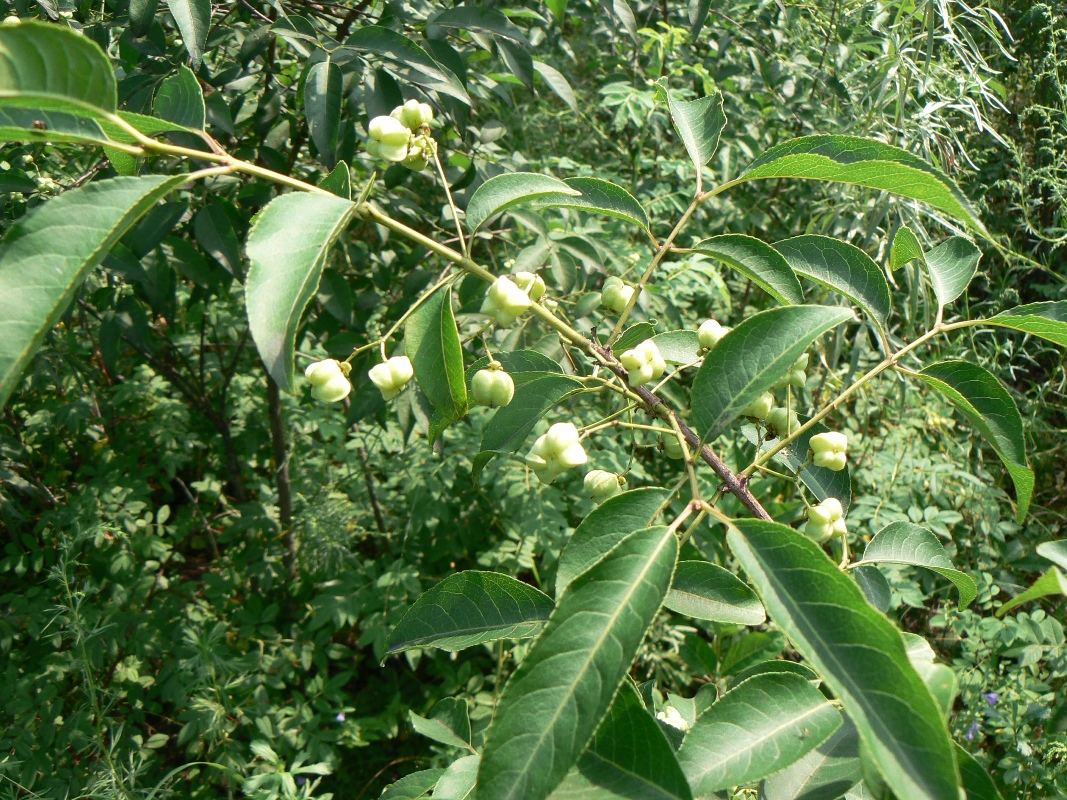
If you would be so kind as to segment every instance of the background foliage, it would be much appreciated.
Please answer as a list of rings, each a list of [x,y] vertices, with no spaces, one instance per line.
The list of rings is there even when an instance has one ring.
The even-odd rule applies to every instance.
[[[476,737],[486,728],[503,675],[526,645],[418,652],[383,660],[386,636],[412,601],[441,578],[461,569],[497,569],[551,591],[557,554],[592,504],[574,484],[538,486],[517,460],[495,459],[479,482],[470,473],[486,416],[476,411],[429,447],[427,410],[410,391],[388,410],[364,378],[344,411],[272,392],[246,328],[240,240],[273,191],[265,184],[228,175],[153,210],[91,276],[31,367],[0,420],[2,726],[0,730],[0,797],[149,797],[286,797],[373,797],[403,773],[449,762],[456,752],[414,734],[408,711],[425,716],[441,697],[467,699]],[[521,170],[600,176],[624,185],[657,220],[679,216],[690,166],[651,83],[664,75],[684,96],[723,91],[729,123],[711,168],[724,180],[774,142],[827,131],[879,137],[923,156],[957,178],[995,235],[965,302],[973,317],[1031,301],[1067,298],[1067,15],[1053,4],[926,2],[716,3],[696,37],[685,4],[633,4],[633,26],[614,7],[571,1],[498,8],[515,29],[434,25],[440,6],[424,3],[239,2],[216,7],[202,45],[183,36],[198,3],[1,3],[4,12],[77,26],[107,50],[120,72],[120,103],[127,110],[159,113],[164,84],[190,62],[207,98],[208,129],[238,156],[316,183],[343,159],[361,188],[375,167],[361,146],[366,120],[418,90],[400,64],[372,57],[341,62],[343,104],[334,153],[307,127],[308,69],[328,45],[374,23],[427,37],[435,55],[462,76],[473,106],[448,102],[447,174],[461,204],[486,176]],[[894,520],[923,521],[943,537],[956,564],[980,583],[976,605],[958,612],[948,582],[912,568],[886,569],[893,590],[890,612],[906,630],[924,634],[961,678],[952,731],[993,774],[1007,797],[1040,798],[1067,794],[1067,664],[1062,597],[996,619],[991,612],[1045,569],[1034,544],[1064,535],[1065,376],[1061,354],[1032,340],[959,337],[940,354],[977,359],[1011,386],[1026,422],[1037,486],[1031,515],[1021,527],[1008,514],[1010,482],[997,460],[934,395],[887,381],[862,391],[839,417],[855,444],[855,543]],[[904,222],[923,234],[945,219],[881,192],[783,181],[740,189],[704,205],[691,230],[694,240],[725,231],[773,240],[821,232],[849,240],[884,262],[893,232]],[[305,356],[341,356],[390,327],[438,274],[427,254],[364,222],[341,242],[297,347]],[[622,227],[572,214],[525,212],[486,258],[546,269],[562,302],[579,304],[599,286],[599,273],[639,274],[648,251]],[[663,611],[634,674],[684,698],[708,682],[724,687],[749,665],[780,653],[785,640],[774,627],[704,626]],[[693,254],[672,266],[642,313],[689,329],[708,315],[735,324],[769,302],[738,277]],[[4,147],[1,185],[5,226],[47,198],[116,168],[100,151],[32,144]],[[392,168],[375,199],[396,215],[451,230],[447,207],[429,176]],[[598,466],[630,470],[631,486],[661,481],[674,470],[649,439],[618,439],[596,439]],[[821,399],[878,358],[866,334],[832,338],[818,349]],[[937,310],[920,286],[898,272],[912,333]],[[517,327],[509,340],[557,356],[552,343]],[[704,553],[724,553],[722,537],[706,528],[693,541]],[[760,486],[776,513],[790,514],[785,487]],[[467,278],[460,313],[476,310],[484,287]],[[278,452],[271,421],[282,425],[290,449]],[[357,359],[353,376],[364,376],[370,355]],[[278,489],[284,463],[292,485]],[[172,770],[194,761],[218,766]]]

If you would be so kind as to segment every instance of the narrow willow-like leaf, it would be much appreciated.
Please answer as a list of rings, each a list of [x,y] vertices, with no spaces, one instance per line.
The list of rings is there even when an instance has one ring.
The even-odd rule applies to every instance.
[[[525,47],[529,47],[529,42],[520,28],[512,22],[501,12],[493,9],[467,5],[462,5],[440,12],[428,20],[428,25],[497,35],[511,40]]]
[[[1022,604],[1044,597],[1056,595],[1067,596],[1067,577],[1055,565],[1046,572],[1028,589],[1001,606],[996,612],[996,616],[1001,617],[1014,608]]]
[[[1067,571],[1067,540],[1057,540],[1042,543],[1037,546],[1036,550],[1037,554],[1050,561],[1056,564],[1063,569]]]
[[[504,638],[525,638],[536,634],[548,618],[553,606],[551,598],[534,588],[506,575],[491,572],[465,571],[449,576],[425,593],[411,606],[386,641],[388,655],[419,647],[435,647],[453,651]]]
[[[413,728],[421,735],[448,746],[471,750],[472,732],[467,702],[461,698],[445,698],[435,704],[429,717],[423,717],[410,710],[409,714]]]
[[[490,178],[478,187],[470,198],[466,211],[466,221],[471,233],[475,232],[497,214],[516,204],[527,202],[549,195],[559,194],[577,196],[581,193],[554,177],[536,173],[509,173]]]
[[[799,532],[778,523],[739,519],[727,535],[728,543],[748,575],[769,614],[805,659],[813,665],[837,697],[870,749],[882,775],[897,796],[917,800],[958,800],[958,775],[951,741],[937,703],[908,658],[901,635],[889,620],[868,603],[857,585],[848,578],[817,544]]]
[[[242,275],[240,245],[229,216],[219,203],[209,203],[201,208],[195,216],[193,227],[197,241],[204,250],[230,273],[240,279]],[[274,222],[280,221],[276,217]],[[290,224],[293,220],[287,220]]]
[[[853,301],[884,330],[891,308],[891,299],[889,285],[881,269],[864,251],[848,243],[830,237],[808,234],[777,242],[774,246],[784,257],[794,271],[843,295]]]
[[[890,254],[890,269],[894,271],[913,260],[918,259],[925,264],[924,253],[922,246],[914,232],[908,226],[902,226],[894,236]]]
[[[578,526],[560,555],[557,571],[555,595],[558,600],[571,582],[595,564],[621,540],[635,531],[648,527],[668,495],[667,489],[652,487],[628,491],[609,499],[592,511]]]
[[[447,420],[457,420],[467,412],[467,392],[464,371],[462,346],[452,309],[451,286],[445,286],[437,291],[410,316],[405,327],[405,346],[420,387],[435,409]]]
[[[79,34],[64,26],[28,21],[18,25],[0,25],[0,104],[30,108],[84,113],[114,112],[117,106],[117,91],[115,77],[108,57],[90,37]]]
[[[602,179],[587,177],[565,179],[566,185],[580,194],[547,195],[534,200],[531,204],[534,209],[554,207],[572,208],[606,215],[629,221],[647,231],[649,227],[649,222],[646,212],[638,201],[628,192],[620,186]]]
[[[477,783],[478,800],[543,800],[557,787],[582,753],[603,720],[641,642],[661,606],[671,581],[678,550],[676,534],[662,526],[638,531],[624,539],[594,567],[573,581],[564,593],[545,628],[504,689],[488,731]]]
[[[892,599],[892,590],[884,574],[878,567],[871,565],[858,566],[852,571],[852,575],[867,599],[876,609],[883,613],[887,613]]]
[[[952,360],[936,363],[922,370],[919,376],[924,382],[941,392],[962,413],[990,444],[1004,463],[1015,485],[1017,497],[1017,521],[1021,524],[1027,513],[1034,487],[1034,473],[1027,465],[1022,420],[1014,401],[993,374],[978,365],[969,362]]]
[[[721,133],[726,123],[726,117],[723,111],[723,97],[719,92],[691,101],[678,100],[664,83],[660,83],[658,88],[665,94],[674,126],[698,172],[703,168],[715,153]]]
[[[669,331],[652,337],[666,362],[679,365],[692,364],[700,358],[702,354],[697,331]]]
[[[202,90],[194,73],[184,64],[179,66],[177,74],[171,75],[162,82],[154,100],[153,110],[158,117],[187,128],[203,130],[206,123],[206,108]]]
[[[710,10],[711,0],[690,0],[688,8],[688,14],[690,25],[691,40],[695,42],[698,39]]]
[[[786,260],[777,250],[761,240],[743,234],[724,234],[700,241],[694,249],[698,252],[724,262],[754,282],[781,303],[787,305],[804,303],[803,291],[795,273]]]
[[[867,546],[861,559],[854,564],[893,563],[925,567],[949,579],[956,587],[959,593],[959,608],[965,608],[977,597],[977,589],[974,579],[954,567],[939,539],[929,530],[906,521],[899,521],[890,524],[877,533]]]
[[[194,69],[198,69],[204,53],[207,41],[210,24],[212,7],[211,0],[168,0],[168,7],[177,25]]]
[[[801,676],[782,673],[759,675],[741,683],[729,691],[697,719],[678,752],[678,759],[696,795],[705,795],[731,786],[755,781],[791,764],[826,740],[841,725],[842,715],[812,684]]]
[[[645,800],[691,800],[692,793],[671,746],[660,727],[647,710],[637,690],[630,681],[624,681],[606,717],[577,765],[551,795],[552,800],[591,800],[596,797],[611,798],[641,798]]]
[[[960,236],[954,236],[926,253],[924,258],[939,305],[943,307],[957,298],[964,292],[976,273],[978,264],[982,253],[972,241]]]
[[[282,390],[294,390],[294,353],[295,339],[303,312],[317,291],[324,266],[334,241],[347,225],[355,207],[354,203],[331,195],[307,193],[290,193],[275,198],[260,213],[248,236],[246,250],[250,263],[246,286],[246,308],[252,337],[270,374]]]
[[[921,201],[942,211],[983,233],[985,229],[971,203],[953,181],[942,172],[921,159],[904,150],[875,140],[843,135],[814,135],[788,141],[773,147],[758,157],[741,176],[740,180],[779,178],[807,178],[865,186]]]
[[[129,178],[123,177],[89,183],[79,188],[67,191],[39,206],[12,226],[0,246],[0,409],[4,406],[17,384],[19,377],[37,351],[46,335],[63,313],[91,269],[98,265],[112,247],[157,201],[186,180],[187,175]]]
[[[461,81],[453,72],[434,59],[421,47],[409,38],[386,27],[375,25],[368,25],[358,29],[344,42],[343,49],[350,49],[360,52],[372,53],[389,61],[400,76],[427,88],[452,97],[470,106],[472,102]],[[340,55],[336,49],[333,54],[335,59]]]
[[[956,755],[960,768],[963,786],[968,800],[1003,800],[1002,796],[994,783],[984,768],[971,754],[958,744],[956,744]]]
[[[535,59],[533,65],[536,72],[545,81],[555,94],[561,98],[575,115],[579,113],[576,96],[573,88],[563,74],[550,65]]]
[[[1021,306],[1005,311],[987,320],[988,324],[1020,331],[1043,338],[1062,347],[1067,347],[1067,301],[1047,301]]]
[[[451,764],[438,781],[431,796],[437,800],[464,800],[471,795],[474,789],[481,756],[476,754],[459,759]]]
[[[310,134],[323,162],[329,166],[334,164],[340,131],[342,90],[343,77],[340,68],[328,59],[314,65],[309,69],[304,89],[304,104]]]
[[[759,625],[766,621],[766,614],[754,591],[738,578],[723,567],[708,562],[692,560],[679,562],[671,589],[665,601],[666,608],[696,619],[744,625]]]
[[[705,441],[711,441],[724,431],[757,397],[788,372],[793,363],[820,335],[853,317],[849,309],[821,306],[786,306],[754,314],[724,336],[705,358],[695,378],[691,399],[694,416]]]
[[[859,739],[857,729],[846,717],[840,728],[823,743],[796,762],[763,780],[760,797],[764,800],[836,800],[862,780],[859,756]]]
[[[412,773],[390,784],[382,793],[379,800],[417,800],[427,794],[436,784],[445,771],[444,769],[429,769]]]

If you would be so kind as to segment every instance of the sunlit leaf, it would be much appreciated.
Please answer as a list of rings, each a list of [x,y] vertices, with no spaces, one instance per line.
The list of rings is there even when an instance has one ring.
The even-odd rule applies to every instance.
[[[465,212],[467,225],[473,234],[494,216],[515,205],[532,201],[547,195],[561,194],[576,196],[581,193],[557,178],[537,173],[509,173],[490,178],[478,187],[471,197]]]
[[[695,245],[694,249],[698,252],[724,262],[751,280],[781,303],[786,305],[803,303],[804,299],[802,288],[793,269],[787,261],[777,250],[761,240],[743,234],[724,234],[703,240]]]
[[[665,602],[665,608],[696,619],[744,625],[759,625],[766,621],[766,614],[754,591],[732,573],[718,565],[703,561],[690,560],[679,562],[671,589]]]

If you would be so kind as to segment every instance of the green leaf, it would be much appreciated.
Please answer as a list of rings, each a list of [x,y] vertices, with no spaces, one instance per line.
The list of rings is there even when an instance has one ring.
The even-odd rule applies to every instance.
[[[562,595],[543,632],[513,674],[500,697],[487,736],[477,783],[478,800],[543,800],[558,786],[596,732],[627,672],[639,646],[661,606],[672,577],[678,550],[677,536],[665,527],[652,527],[628,535],[591,569],[573,581]]]
[[[738,520],[727,535],[728,542],[754,585],[771,619],[783,630],[794,647],[816,669],[840,701],[875,757],[881,774],[897,796],[911,800],[958,800],[958,778],[951,742],[937,703],[909,660],[900,634],[888,619],[868,604],[859,587],[832,562],[818,545],[799,532],[781,524],[756,520]]]
[[[523,32],[503,14],[496,10],[468,5],[462,5],[444,11],[430,18],[427,23],[428,27],[435,26],[497,35],[511,40],[525,47],[529,47],[529,42]]]
[[[352,189],[350,168],[346,162],[340,161],[330,174],[320,181],[319,187],[324,189],[338,196],[348,200],[352,199]]]
[[[721,133],[727,121],[723,109],[723,96],[718,92],[693,101],[683,101],[676,99],[665,83],[661,82],[657,87],[666,97],[672,121],[691,159],[699,173],[715,153]]]
[[[1047,571],[1029,588],[998,608],[996,612],[996,617],[1002,617],[1011,609],[1035,599],[1055,595],[1067,596],[1067,578],[1055,565]]]
[[[911,261],[917,259],[925,263],[924,251],[914,232],[908,226],[902,226],[894,236],[890,256],[890,268],[894,271]]]
[[[475,754],[459,759],[451,764],[438,781],[431,796],[438,800],[465,800],[474,790],[481,756]]]
[[[447,577],[420,597],[407,611],[386,642],[388,656],[413,648],[432,647],[456,651],[482,643],[505,638],[524,638],[535,635],[549,617],[553,606],[551,598],[534,588],[511,577],[493,572],[465,571]]]
[[[810,682],[797,675],[781,673],[759,675],[741,683],[724,695],[698,718],[686,737],[678,754],[678,759],[696,795],[704,795],[735,785],[749,783],[788,766],[825,741],[841,724],[841,714]]]
[[[691,400],[695,419],[706,441],[711,441],[720,434],[761,394],[787,373],[798,357],[822,334],[853,317],[849,309],[820,306],[786,306],[755,314],[727,333],[707,355],[696,375]]]
[[[382,793],[379,800],[417,800],[422,797],[433,788],[444,773],[445,769],[429,769],[412,773],[390,784]]]
[[[613,350],[617,353],[621,353],[636,346],[647,339],[652,338],[655,332],[655,325],[647,322],[639,322],[626,329],[620,336],[613,346]]]
[[[146,35],[151,24],[154,20],[158,5],[158,0],[130,0],[129,9],[130,28],[133,35],[138,38]]]
[[[322,161],[329,166],[334,165],[340,131],[343,76],[339,67],[328,59],[314,65],[309,69],[304,88],[304,105],[311,138],[319,152]]]
[[[679,365],[692,364],[700,358],[702,353],[699,343],[698,333],[694,331],[681,330],[662,333],[652,337],[665,361],[669,363]]]
[[[1003,312],[987,320],[988,324],[1017,330],[1043,338],[1062,347],[1067,347],[1067,301],[1049,301],[1020,306]]]
[[[7,24],[0,26],[0,104],[93,115],[102,112],[114,112],[117,107],[117,91],[115,77],[108,57],[90,37],[78,34],[65,26],[28,21],[15,25]]]
[[[546,377],[545,373],[562,374],[562,370],[556,361],[535,350],[514,350],[495,353],[493,359],[499,362],[513,379],[517,386],[535,380]],[[467,378],[468,387],[477,371],[486,367],[490,361],[490,357],[484,356],[471,364],[467,369]]]
[[[647,711],[637,690],[630,681],[623,681],[610,710],[578,764],[552,794],[553,800],[588,797],[637,798],[644,800],[691,800],[692,794],[672,748],[660,727]]]
[[[959,609],[967,608],[977,595],[977,588],[974,579],[955,568],[938,538],[931,531],[906,521],[898,521],[890,524],[877,533],[867,546],[861,559],[853,564],[893,563],[925,567],[949,579],[956,587],[959,593]]]
[[[356,206],[351,202],[331,195],[308,193],[290,193],[275,198],[260,213],[248,236],[246,250],[250,263],[246,286],[246,307],[251,335],[271,376],[283,390],[294,391],[294,346],[301,318],[309,302],[316,295],[323,269],[334,241],[347,225]],[[214,207],[206,206],[200,214]]]
[[[540,418],[568,394],[583,388],[583,383],[573,378],[559,374],[549,373],[535,379],[516,384],[515,394],[511,403],[497,410],[483,432],[481,447],[483,452],[488,451],[504,453],[516,451],[521,446]]]
[[[179,65],[178,73],[163,80],[154,100],[153,111],[158,117],[186,128],[204,130],[206,122],[206,109],[202,89],[192,70],[184,65]]]
[[[759,625],[766,621],[766,614],[754,591],[737,577],[722,567],[705,561],[679,561],[673,583],[665,601],[665,608],[696,619],[743,625]]]
[[[1014,401],[995,376],[980,366],[964,361],[949,360],[937,363],[923,369],[918,375],[924,382],[941,392],[962,413],[990,444],[1003,462],[1014,482],[1017,495],[1017,521],[1021,524],[1027,513],[1034,487],[1034,473],[1027,465],[1022,420]]]
[[[405,348],[420,387],[435,409],[448,420],[457,420],[467,412],[467,392],[464,371],[462,346],[452,308],[451,285],[438,290],[409,317],[405,327]]]
[[[229,217],[223,207],[217,203],[211,203],[202,207],[194,218],[193,230],[197,241],[203,249],[232,275],[240,279],[242,271],[239,242]],[[275,225],[288,223],[293,224],[293,218],[280,218],[276,211],[272,216]],[[297,202],[291,199],[282,205],[296,207]],[[248,237],[251,241],[251,231]]]
[[[510,173],[496,176],[487,180],[476,189],[469,200],[466,212],[466,223],[473,234],[495,215],[514,205],[531,201],[546,195],[562,194],[576,196],[580,193],[563,182],[553,177],[537,173]]]
[[[888,611],[892,598],[892,590],[882,571],[876,566],[867,565],[858,567],[851,573],[868,600],[876,609],[883,613]]]
[[[817,235],[803,235],[775,243],[774,248],[781,253],[794,271],[849,298],[884,330],[891,308],[891,299],[889,285],[881,269],[864,251],[848,243],[829,237]]]
[[[342,48],[372,53],[389,61],[400,76],[417,84],[457,99],[469,106],[473,103],[459,78],[451,71],[432,58],[423,48],[407,37],[383,26],[370,25],[357,29],[346,41]]]
[[[90,270],[99,264],[114,244],[159,200],[187,179],[185,175],[130,178],[123,177],[89,183],[42,204],[13,224],[0,244],[0,409],[4,406],[17,385],[19,377],[35,354],[47,334],[62,315]]]
[[[799,280],[787,261],[777,250],[761,240],[743,234],[725,234],[700,241],[693,250],[723,262],[747,277],[784,305],[801,304],[805,301]]]
[[[649,227],[649,221],[646,213],[641,205],[631,194],[621,187],[608,181],[596,178],[581,177],[567,179],[563,182],[571,189],[580,194],[549,194],[534,200],[531,204],[534,209],[557,207],[571,208],[602,214],[629,221],[647,231]]]
[[[792,765],[765,779],[761,788],[761,797],[765,800],[836,800],[862,780],[859,756],[859,739],[857,729],[846,717],[842,725],[824,742]]]
[[[1036,550],[1037,554],[1067,570],[1067,540],[1058,540],[1041,543],[1037,546]]]
[[[96,144],[108,145],[113,142],[96,120],[61,111],[26,108],[0,104],[0,141],[29,142],[33,141],[59,143],[64,142]]]
[[[550,65],[535,59],[533,63],[534,70],[545,81],[555,94],[561,98],[575,115],[579,113],[576,95],[573,88],[563,74]]]
[[[799,675],[810,681],[816,681],[820,680],[816,672],[806,665],[801,663],[782,659],[773,659],[759,662],[746,668],[730,677],[729,686],[733,687],[748,679],[757,675],[786,673]]]
[[[467,703],[463,698],[444,698],[435,705],[429,718],[425,718],[409,710],[410,719],[416,732],[433,740],[451,747],[472,750],[472,732]]]
[[[984,234],[985,230],[975,210],[961,190],[942,172],[921,159],[904,150],[875,140],[843,135],[818,135],[798,138],[775,146],[758,157],[740,177],[739,181],[776,178],[807,178],[858,185],[881,190],[923,202],[944,212]]]
[[[963,787],[966,793],[967,800],[1004,800],[996,786],[982,765],[966,750],[957,743],[956,748],[956,754],[960,769]]]
[[[939,306],[943,307],[957,298],[964,292],[976,273],[978,264],[982,254],[978,247],[968,239],[960,236],[950,238],[925,254],[925,261]]]
[[[555,595],[558,600],[570,583],[594,565],[623,539],[635,531],[648,527],[669,493],[666,489],[650,487],[627,491],[609,499],[592,511],[578,526],[560,555],[557,571]]]
[[[690,23],[691,39],[694,43],[698,38],[702,30],[710,10],[711,0],[690,0],[688,7],[688,17]]]
[[[211,0],[167,0],[168,6],[178,28],[194,69],[198,69],[204,53],[207,41],[212,9]]]

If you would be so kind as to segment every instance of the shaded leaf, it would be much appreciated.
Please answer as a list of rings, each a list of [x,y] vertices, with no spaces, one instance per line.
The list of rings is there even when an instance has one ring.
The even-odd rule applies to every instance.
[[[324,189],[344,199],[352,200],[352,189],[350,168],[346,162],[341,161],[329,174],[320,181],[319,187]]]
[[[498,35],[510,40],[524,47],[529,47],[529,42],[522,30],[498,10],[468,5],[461,5],[444,11],[432,17],[427,24],[434,26]]]
[[[464,371],[462,346],[452,309],[451,286],[445,286],[438,290],[409,317],[405,327],[405,345],[407,354],[411,361],[418,384],[435,409],[447,420],[456,420],[467,412],[467,392]]]
[[[958,744],[956,744],[956,754],[960,769],[963,788],[966,793],[967,800],[1004,800],[984,768],[971,754]]]
[[[810,681],[818,681],[819,677],[816,672],[806,665],[801,663],[782,659],[772,659],[770,660],[762,661],[744,669],[730,677],[729,686],[733,687],[746,680],[757,675],[786,673],[798,675]]]
[[[433,788],[444,773],[445,769],[429,769],[415,772],[403,777],[388,786],[382,793],[379,800],[417,800],[422,797]]]
[[[475,232],[494,216],[510,207],[520,203],[529,202],[545,195],[560,194],[577,196],[579,192],[558,179],[538,173],[509,173],[490,178],[478,187],[472,195],[466,209],[466,221],[471,233]]]
[[[345,42],[342,48],[372,53],[388,60],[400,76],[417,84],[457,99],[470,106],[471,100],[459,78],[450,70],[431,57],[424,49],[407,37],[383,26],[369,25],[357,29]],[[335,61],[339,53],[335,50],[333,54]]]
[[[1055,566],[1044,573],[1031,587],[1000,606],[996,612],[996,617],[1001,617],[1014,608],[1035,599],[1056,595],[1067,596],[1067,577]]]
[[[823,743],[799,760],[764,780],[761,790],[762,800],[836,800],[862,780],[859,756],[859,739],[857,729],[846,717],[842,725]]]
[[[943,307],[957,298],[964,292],[976,273],[978,264],[981,257],[981,252],[974,243],[964,237],[956,236],[949,239],[926,253],[924,258],[939,305]]]
[[[621,353],[636,346],[647,339],[652,338],[655,331],[655,326],[647,322],[639,322],[626,329],[620,336],[613,346],[614,353]]]
[[[153,109],[155,114],[161,118],[187,128],[204,130],[206,122],[206,108],[202,90],[193,72],[184,64],[179,66],[177,74],[169,76],[161,84],[154,101]]]
[[[201,208],[194,218],[193,228],[197,241],[206,252],[234,276],[240,278],[242,273],[240,251],[240,245],[229,217],[223,208],[217,203],[211,203]],[[293,225],[294,218],[283,218],[275,212],[272,216],[273,226]],[[288,200],[282,206],[296,205],[298,201]],[[252,232],[248,235],[251,241]]]
[[[0,141],[47,142],[59,143],[64,142],[98,144],[108,144],[113,142],[96,120],[62,111],[47,110],[0,105]],[[27,188],[5,190],[10,191],[36,191],[36,183]],[[122,158],[134,159],[123,152],[118,151]]]
[[[194,69],[199,68],[206,45],[211,17],[211,0],[167,0],[169,9],[177,25]]]
[[[988,324],[1022,331],[1045,339],[1062,347],[1067,347],[1067,301],[1049,301],[1020,306],[1003,312],[987,320]]]
[[[746,276],[781,303],[787,305],[804,303],[804,296],[799,280],[787,261],[776,249],[756,238],[740,234],[725,234],[700,241],[695,247],[695,251],[719,260]]]
[[[448,746],[471,750],[472,732],[467,702],[461,698],[445,698],[435,704],[428,719],[410,711],[409,713],[413,728],[421,735]]]
[[[311,138],[319,152],[322,161],[329,166],[334,165],[340,131],[342,90],[343,77],[340,68],[328,59],[315,64],[309,69],[304,89],[304,105]]]
[[[732,573],[720,566],[704,561],[679,561],[673,583],[664,604],[670,610],[697,619],[743,625],[759,625],[766,621],[766,614],[754,591]]]
[[[719,92],[691,101],[678,100],[663,82],[657,86],[665,94],[674,126],[683,142],[690,157],[699,173],[715,153],[721,133],[726,123],[726,117],[723,111],[723,97]]]

